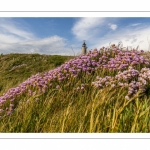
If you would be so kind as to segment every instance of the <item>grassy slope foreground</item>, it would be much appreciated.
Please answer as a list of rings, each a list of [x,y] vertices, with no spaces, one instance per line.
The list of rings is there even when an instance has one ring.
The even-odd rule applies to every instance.
[[[71,59],[66,62],[64,58],[57,56],[59,62],[62,58],[65,64],[57,63],[56,59],[51,63],[52,57],[37,55],[25,55],[19,58],[17,54],[13,55],[1,56],[1,85],[0,108],[0,132],[71,132],[140,132],[150,132],[150,76],[149,53],[135,50],[122,50],[117,46],[113,45],[109,48],[103,48],[99,51],[95,50],[84,55]],[[53,69],[56,65],[60,65],[60,66]],[[29,59],[25,61],[25,57]],[[18,59],[18,65],[17,63],[16,59]]]

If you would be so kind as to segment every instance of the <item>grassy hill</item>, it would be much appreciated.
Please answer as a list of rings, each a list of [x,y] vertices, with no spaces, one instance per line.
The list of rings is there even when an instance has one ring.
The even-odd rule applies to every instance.
[[[70,56],[66,56],[50,55],[30,54],[9,54],[5,55],[1,54],[0,57],[0,93],[2,96],[2,93],[6,92],[8,89],[16,86],[27,79],[28,78],[32,75],[34,75],[38,73],[42,73],[43,72],[48,71],[51,69],[53,69],[67,61],[72,58],[74,57]]]
[[[85,55],[75,57],[55,56],[50,56],[34,54],[30,55],[24,54],[19,54],[1,55],[0,58],[1,63],[0,82],[1,91],[0,102],[0,132],[55,132],[53,133],[67,132],[75,133],[90,132],[150,132],[150,76],[150,65],[149,52],[133,50],[122,49],[118,46],[112,44],[109,48],[102,48],[99,50],[94,50]]]

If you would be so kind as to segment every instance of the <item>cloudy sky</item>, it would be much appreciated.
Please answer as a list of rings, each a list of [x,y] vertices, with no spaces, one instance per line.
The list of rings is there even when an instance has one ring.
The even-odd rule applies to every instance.
[[[55,55],[53,54],[62,55],[77,55],[81,52],[81,48],[84,40],[86,40],[86,43],[89,50],[97,48],[98,49],[104,46],[107,47],[110,43],[115,44],[122,42],[124,47],[135,48],[139,45],[139,49],[150,50],[150,18],[145,17],[141,18],[135,17],[137,18],[125,17],[123,18],[119,17],[103,18],[97,17],[87,18],[89,17],[83,18],[79,18],[59,17],[61,18],[49,17],[51,18],[45,17],[42,18],[38,17],[30,18],[18,17],[14,18],[0,17],[0,53],[6,54],[9,53],[35,53],[46,54]]]

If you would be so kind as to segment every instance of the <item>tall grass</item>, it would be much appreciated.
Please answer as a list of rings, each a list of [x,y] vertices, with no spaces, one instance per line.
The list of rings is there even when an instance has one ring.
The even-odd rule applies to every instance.
[[[107,87],[100,89],[93,86],[92,83],[96,78],[97,76],[104,77],[107,75],[112,76],[116,75],[116,71],[110,71],[105,68],[94,71],[96,72],[92,74],[93,75],[84,73],[80,76],[76,78],[71,78],[63,83],[59,89],[49,87],[45,93],[40,93],[35,95],[29,96],[25,94],[17,99],[17,105],[13,112],[10,116],[5,116],[0,119],[0,132],[17,132],[22,133],[26,132],[31,133],[44,133],[98,133],[114,133],[118,132],[137,133],[145,133],[150,132],[150,96],[147,94],[138,92],[129,99],[124,98],[128,93],[127,89],[121,88],[115,88]],[[84,84],[83,90],[75,90],[83,84]],[[143,68],[140,66],[136,66],[140,69]]]
[[[3,132],[51,132],[56,133],[68,132],[72,133],[93,132],[110,132],[108,133],[115,132],[150,132],[150,99],[144,96],[141,100],[137,95],[130,100],[126,100],[123,95],[127,94],[122,90],[112,91],[111,89],[107,89],[99,91],[92,89],[90,89],[82,93],[75,94],[73,90],[71,90],[68,92],[59,90],[55,91],[52,90],[45,94],[34,97],[31,97],[27,102],[26,99],[27,98],[21,99],[17,107],[12,115],[1,119],[0,126],[0,131]]]

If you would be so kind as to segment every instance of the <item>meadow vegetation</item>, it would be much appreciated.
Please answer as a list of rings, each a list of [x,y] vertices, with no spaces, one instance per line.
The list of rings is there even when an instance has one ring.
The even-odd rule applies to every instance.
[[[0,66],[1,70],[0,75],[0,132],[19,132],[37,133],[45,132],[56,133],[97,133],[105,133],[126,132],[130,133],[137,132],[150,132],[150,56],[149,52],[139,51],[135,49],[130,50],[126,49],[123,49],[118,45],[113,44],[108,48],[103,47],[99,50],[90,51],[85,55],[81,55],[76,57],[62,56],[53,56],[34,54],[18,54],[0,55]]]

